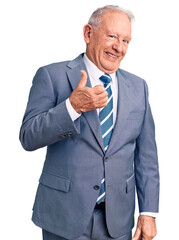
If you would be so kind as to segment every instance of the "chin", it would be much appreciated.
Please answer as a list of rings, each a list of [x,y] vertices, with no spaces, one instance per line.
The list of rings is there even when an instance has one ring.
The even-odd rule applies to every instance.
[[[107,71],[106,69],[105,73],[108,74],[112,74],[116,72],[118,70],[116,69],[117,70],[113,70]]]
[[[105,73],[110,74],[111,74],[117,71],[119,67],[118,65],[115,69],[114,66],[110,68],[109,67],[108,65],[105,69],[104,67],[105,71]]]
[[[105,72],[107,74],[111,74],[117,71],[117,69],[104,69],[103,72]]]
[[[110,63],[105,64],[103,67],[104,70],[105,68],[106,73],[111,73],[109,74],[116,72],[120,65],[120,62],[119,64],[115,64],[110,62]]]

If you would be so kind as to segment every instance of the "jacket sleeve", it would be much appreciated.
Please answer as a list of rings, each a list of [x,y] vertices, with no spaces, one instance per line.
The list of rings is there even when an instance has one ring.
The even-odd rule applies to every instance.
[[[145,114],[141,131],[139,137],[137,138],[136,145],[134,164],[135,167],[136,183],[138,197],[139,209],[140,212],[158,212],[159,198],[159,175],[158,164],[157,149],[155,139],[155,128],[153,119],[148,99],[148,90],[147,85],[144,81],[145,101]]]
[[[56,106],[56,97],[52,82],[49,74],[46,67],[41,67],[37,72],[33,80],[33,83],[30,92],[26,110],[25,113],[20,131],[20,140],[22,145],[24,149],[28,151],[32,151],[45,146],[52,144],[61,140],[67,137],[70,137],[76,134],[79,134],[79,125],[77,126],[72,120],[67,110],[65,100]]]

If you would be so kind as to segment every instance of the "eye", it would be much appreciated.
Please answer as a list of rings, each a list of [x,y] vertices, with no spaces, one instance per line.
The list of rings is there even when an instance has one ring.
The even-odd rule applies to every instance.
[[[125,39],[123,41],[125,44],[129,44],[129,41]]]
[[[114,35],[109,35],[110,40],[111,39],[115,39],[117,37]]]

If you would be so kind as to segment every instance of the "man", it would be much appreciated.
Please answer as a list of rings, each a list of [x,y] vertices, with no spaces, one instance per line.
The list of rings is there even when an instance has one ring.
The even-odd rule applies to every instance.
[[[92,14],[88,24],[84,26],[84,37],[86,44],[86,53],[79,56],[75,60],[48,65],[39,69],[34,78],[20,134],[20,139],[24,149],[30,151],[47,146],[47,153],[35,200],[32,219],[34,223],[43,229],[43,240],[74,239],[78,240],[89,239],[110,239],[127,240],[131,239],[131,230],[134,224],[135,190],[135,184],[137,189],[140,214],[133,240],[144,240],[153,239],[156,234],[155,216],[158,211],[159,182],[158,165],[153,120],[148,100],[147,86],[144,80],[119,68],[121,61],[125,55],[131,38],[131,22],[133,17],[131,13],[116,6],[105,6]]]

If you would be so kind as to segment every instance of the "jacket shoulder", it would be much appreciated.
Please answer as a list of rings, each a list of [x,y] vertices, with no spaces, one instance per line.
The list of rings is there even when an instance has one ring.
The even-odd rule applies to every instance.
[[[59,79],[64,79],[66,76],[66,72],[70,69],[67,66],[70,61],[62,61],[64,62],[59,62],[53,63],[46,65],[40,67],[37,71],[35,75],[35,79],[36,78],[39,76],[44,76],[44,77],[48,76],[51,80],[53,82],[59,81]]]
[[[57,62],[42,66],[42,68],[44,68],[49,72],[58,71],[59,69],[59,71],[63,69],[68,69],[68,67],[67,66],[70,61],[64,61],[60,62]]]
[[[129,80],[130,81],[134,83],[134,82],[139,83],[139,84],[144,82],[145,80],[142,78],[134,74],[122,69],[119,69],[119,71],[124,78]]]
[[[83,55],[84,55],[83,53],[79,55],[79,56],[72,60],[70,60],[59,62],[49,64],[44,66],[46,69],[50,71],[55,69],[56,71],[56,69],[60,70],[69,69],[74,67],[80,64],[83,60]]]
[[[70,60],[59,62],[49,64],[41,67],[40,69],[46,69],[46,71],[50,74],[56,73],[60,74],[67,73],[65,72],[72,68],[77,66],[78,65],[82,63],[83,59],[83,53],[79,55],[79,56],[72,60]]]

